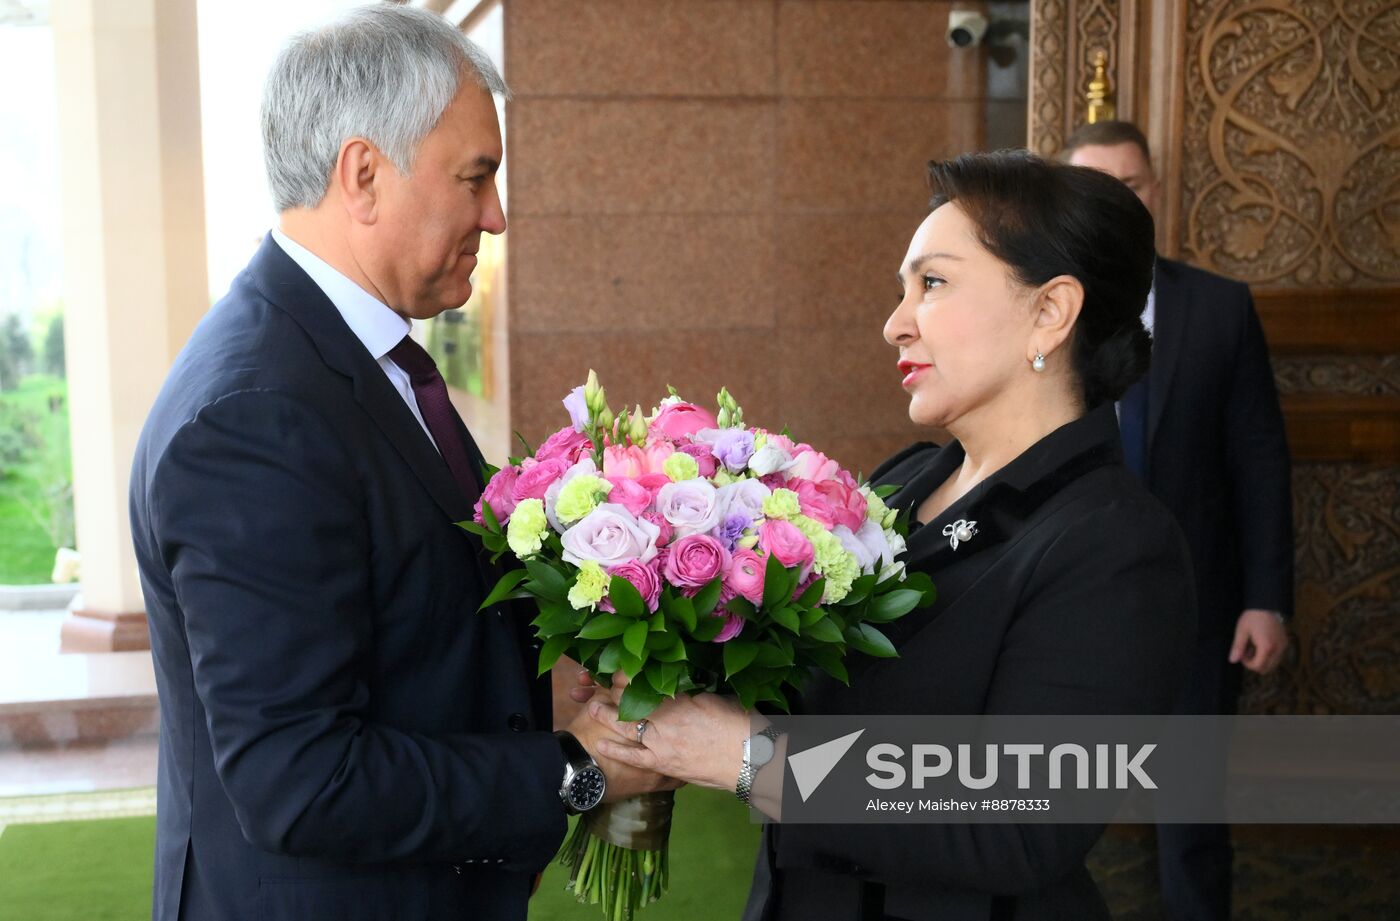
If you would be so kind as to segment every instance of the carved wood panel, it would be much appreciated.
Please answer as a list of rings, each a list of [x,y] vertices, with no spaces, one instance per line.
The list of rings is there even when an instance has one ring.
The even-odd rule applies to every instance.
[[[1387,0],[1192,0],[1187,3],[1187,59],[1181,167],[1182,251],[1188,261],[1233,277],[1277,287],[1400,283],[1400,22],[1400,2]]]
[[[1126,117],[1132,110],[1133,81],[1118,80],[1125,58],[1132,58],[1122,27],[1125,11],[1133,9],[1135,0],[1032,0],[1032,80],[1029,109],[1030,148],[1044,157],[1056,155],[1070,132],[1084,121],[1086,109],[1084,87],[1095,57],[1101,51],[1107,54],[1116,92],[1119,117]]]

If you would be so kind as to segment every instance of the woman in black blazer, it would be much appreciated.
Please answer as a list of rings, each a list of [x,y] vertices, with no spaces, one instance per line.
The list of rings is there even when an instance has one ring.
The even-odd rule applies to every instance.
[[[943,428],[957,439],[944,447],[916,444],[879,467],[875,481],[902,486],[889,503],[914,510],[905,563],[935,579],[938,602],[887,627],[899,658],[851,660],[849,688],[820,675],[803,695],[806,714],[1130,714],[1170,712],[1196,620],[1186,545],[1169,514],[1122,465],[1114,401],[1147,367],[1151,344],[1139,318],[1151,283],[1154,253],[1152,219],[1134,195],[1110,176],[1007,151],[931,164],[932,212],[916,232],[901,270],[905,296],[886,325],[916,422]],[[804,919],[1095,919],[1109,916],[1083,862],[1103,827],[1078,825],[768,825],[745,919],[768,921]],[[669,702],[652,715],[642,749],[620,742],[636,738],[635,724],[613,724],[621,738],[604,753],[703,786],[734,789],[749,717],[724,697],[702,695]],[[616,721],[616,711],[600,700],[593,707],[600,721]]]

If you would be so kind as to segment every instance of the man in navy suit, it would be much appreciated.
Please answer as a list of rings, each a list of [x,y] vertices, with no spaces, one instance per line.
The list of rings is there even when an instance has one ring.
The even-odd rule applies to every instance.
[[[1289,456],[1281,410],[1261,326],[1247,285],[1160,256],[1143,319],[1154,340],[1150,373],[1124,396],[1118,407],[1125,461],[1176,516],[1191,549],[1201,618],[1195,659],[1176,710],[1184,714],[1228,714],[1236,711],[1242,666],[1263,675],[1277,667],[1289,643],[1284,624],[1293,604],[1293,545]],[[1158,825],[1159,868],[1168,915],[1175,921],[1229,918],[1232,852],[1226,825]],[[1122,180],[1155,213],[1159,188],[1146,138],[1130,123],[1112,121],[1083,126],[1068,139],[1064,156],[1073,164],[1100,169]]]
[[[269,76],[263,111],[264,152],[280,222],[180,354],[145,426],[134,463],[130,514],[149,616],[161,711],[154,919],[522,919],[533,880],[563,840],[567,810],[595,806],[601,792],[588,718],[573,721],[574,736],[552,734],[548,685],[535,679],[537,656],[518,610],[477,610],[497,576],[477,541],[454,524],[470,518],[481,491],[481,459],[428,355],[409,338],[410,324],[466,302],[481,235],[506,229],[494,177],[503,154],[493,95],[506,89],[487,57],[440,18],[422,10],[384,4],[358,9],[288,45]],[[604,762],[609,799],[660,788],[661,778]]]

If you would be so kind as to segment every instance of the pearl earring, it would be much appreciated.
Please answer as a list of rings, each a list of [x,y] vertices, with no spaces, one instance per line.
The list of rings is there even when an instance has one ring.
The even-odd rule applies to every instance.
[[[1043,372],[1045,368],[1045,358],[1043,354],[1038,351],[1031,364],[1034,371],[1039,372]]]

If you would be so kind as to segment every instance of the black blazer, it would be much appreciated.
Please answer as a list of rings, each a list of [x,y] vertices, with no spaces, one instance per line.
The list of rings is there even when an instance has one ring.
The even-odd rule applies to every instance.
[[[548,690],[534,677],[533,657],[514,617],[475,611],[494,580],[473,538],[453,525],[472,513],[442,460],[398,393],[319,288],[269,237],[179,354],[140,438],[130,491],[133,532],[148,612],[161,711],[154,919],[178,919],[523,919],[531,881],[560,845],[567,821],[558,795],[565,760],[550,728]]]
[[[1228,643],[1241,610],[1255,607],[1290,615],[1293,604],[1293,552],[1290,463],[1281,410],[1264,338],[1248,286],[1171,260],[1158,259],[1155,277],[1154,347],[1150,374],[1147,487],[1174,513],[1191,550],[1196,576],[1203,638]]]
[[[852,658],[849,688],[822,676],[804,696],[803,712],[853,714],[1122,714],[1170,712],[1193,638],[1196,615],[1187,549],[1170,515],[1122,465],[1114,408],[1107,404],[1056,430],[911,535],[905,559],[911,569],[930,573],[939,592],[935,607],[906,616],[885,629],[899,651],[899,659]],[[1109,917],[1083,862],[1103,829],[1099,825],[768,825],[746,917],[750,921],[823,917],[841,921],[891,916],[916,921],[990,919],[1088,919]],[[916,507],[958,467],[965,455],[956,441],[945,448],[917,444],[877,469],[875,482],[903,485],[890,501],[897,508]],[[942,528],[960,519],[976,521],[977,536],[953,549]]]

